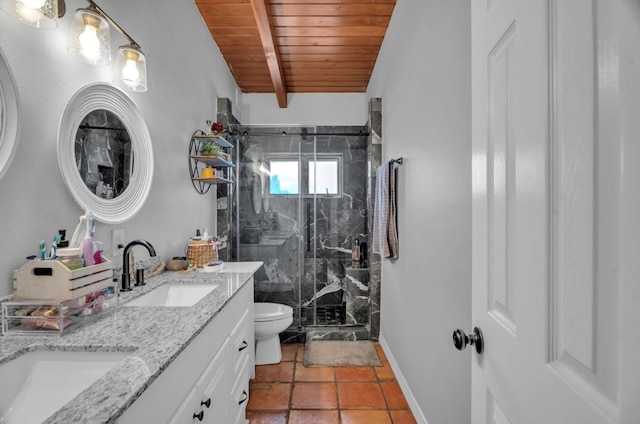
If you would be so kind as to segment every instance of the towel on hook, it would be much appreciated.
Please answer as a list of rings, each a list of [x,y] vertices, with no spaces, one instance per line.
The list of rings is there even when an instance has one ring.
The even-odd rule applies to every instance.
[[[390,161],[379,167],[376,173],[376,186],[374,212],[373,243],[372,248],[373,252],[378,253],[383,256],[394,259],[398,257],[397,209],[396,198],[396,165]]]

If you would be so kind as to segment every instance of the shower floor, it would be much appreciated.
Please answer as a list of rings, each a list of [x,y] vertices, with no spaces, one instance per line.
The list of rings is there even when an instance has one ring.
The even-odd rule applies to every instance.
[[[316,325],[320,326],[333,325],[343,325],[346,321],[345,307],[342,303],[337,305],[316,305],[316,307],[301,307],[301,322],[303,326],[311,326]],[[316,319],[314,323],[314,308],[315,310]]]

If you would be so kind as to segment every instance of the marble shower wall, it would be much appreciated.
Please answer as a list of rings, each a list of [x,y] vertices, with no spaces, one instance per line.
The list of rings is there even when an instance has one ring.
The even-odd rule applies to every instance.
[[[308,204],[309,216],[305,214],[303,228],[310,226],[310,251],[305,252],[305,277],[302,286],[312,291],[303,294],[303,302],[313,301],[313,275],[316,274],[316,300],[319,305],[340,305],[346,302],[346,268],[351,267],[352,249],[356,237],[361,243],[368,243],[367,230],[368,215],[366,201],[367,139],[363,136],[320,136],[316,137],[316,153],[342,154],[343,174],[343,197],[324,197],[318,196],[314,205],[313,199],[305,199],[305,212]],[[316,133],[364,133],[367,129],[360,127],[316,127]],[[313,143],[302,143],[302,153],[313,152]],[[365,325],[368,320],[367,316],[363,321],[350,323]],[[317,260],[313,259],[314,250]]]
[[[306,333],[307,339],[318,340],[378,340],[380,329],[380,308],[381,260],[380,255],[372,253],[370,243],[367,247],[368,265],[367,269],[357,268],[346,268],[346,319],[347,326],[338,330],[330,328],[317,328]],[[366,209],[369,213],[365,223],[367,234],[373,234],[373,225],[376,179],[376,172],[382,161],[382,98],[372,98],[369,102],[367,130],[369,134],[367,139],[366,162],[366,175],[364,183],[366,192]],[[348,326],[362,321],[367,316],[367,326]]]
[[[373,234],[373,227],[375,208],[376,171],[381,166],[382,158],[382,98],[371,98],[369,104],[369,109],[368,113],[369,119],[368,125],[369,133],[369,139],[367,183],[368,187],[367,204],[369,211],[371,211],[368,223],[368,230],[369,234]],[[381,270],[381,258],[379,254],[372,253],[369,246],[369,277],[370,315],[369,319],[370,329],[370,339],[376,341],[379,339],[380,328]]]

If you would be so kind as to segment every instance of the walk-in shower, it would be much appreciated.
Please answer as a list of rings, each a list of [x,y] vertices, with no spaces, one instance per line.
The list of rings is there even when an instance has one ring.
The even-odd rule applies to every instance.
[[[353,332],[353,338],[370,338],[371,303],[369,285],[369,205],[371,201],[371,138],[366,127],[251,127],[239,125],[231,128],[235,138],[236,190],[233,197],[230,238],[232,260],[242,261],[261,260],[265,265],[255,276],[255,301],[283,303],[294,308],[294,321],[284,336],[294,339],[309,330]],[[356,239],[363,246],[359,261],[354,263],[352,253]]]

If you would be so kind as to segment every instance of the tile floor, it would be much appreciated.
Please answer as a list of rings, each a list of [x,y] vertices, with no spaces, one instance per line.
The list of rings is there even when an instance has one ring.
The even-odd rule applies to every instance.
[[[413,424],[416,422],[391,368],[379,344],[374,344],[383,365],[379,367],[307,367],[303,366],[304,344],[282,344],[283,359],[280,364],[256,366],[256,378],[250,382],[250,394],[247,409],[247,418],[251,424]]]

